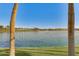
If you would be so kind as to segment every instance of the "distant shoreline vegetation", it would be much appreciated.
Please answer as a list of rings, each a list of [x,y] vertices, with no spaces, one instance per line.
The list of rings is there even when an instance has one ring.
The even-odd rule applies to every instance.
[[[15,28],[15,32],[24,32],[33,31],[37,32],[38,31],[67,31],[67,29],[65,28],[50,28],[46,29],[34,28]],[[9,32],[10,30],[10,26],[5,26],[7,27],[0,26],[0,32]],[[79,31],[79,29],[74,29],[78,31]]]

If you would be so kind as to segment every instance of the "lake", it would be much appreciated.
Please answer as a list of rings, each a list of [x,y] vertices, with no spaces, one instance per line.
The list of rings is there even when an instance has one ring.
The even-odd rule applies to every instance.
[[[68,35],[67,31],[39,31],[37,32],[16,32],[15,35],[15,39],[16,43],[15,41],[16,47],[54,47],[67,46],[68,44]],[[9,33],[0,33],[0,47],[4,48],[5,47],[9,47],[10,46],[9,43],[9,39],[10,41],[9,37],[10,37]],[[79,45],[79,32],[77,31],[75,31],[75,44],[76,46]]]

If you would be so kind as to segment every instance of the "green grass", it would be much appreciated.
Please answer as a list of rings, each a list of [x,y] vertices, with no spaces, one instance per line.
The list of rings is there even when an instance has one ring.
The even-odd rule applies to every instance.
[[[27,47],[29,48],[16,48],[16,56],[67,56],[68,54],[67,47],[54,47],[40,48],[33,48]],[[9,56],[9,49],[7,48],[0,48],[0,56]],[[78,57],[79,53],[79,47],[76,47],[76,53],[75,53]]]

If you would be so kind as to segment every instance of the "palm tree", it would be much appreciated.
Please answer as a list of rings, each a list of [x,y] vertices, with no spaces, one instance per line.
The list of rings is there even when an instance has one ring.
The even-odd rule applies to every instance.
[[[74,56],[75,55],[75,51],[74,40],[74,4],[73,3],[69,3],[68,6],[68,55],[70,56]]]
[[[10,26],[10,56],[15,56],[15,24],[16,16],[18,5],[19,4],[15,3],[14,4],[11,17]]]

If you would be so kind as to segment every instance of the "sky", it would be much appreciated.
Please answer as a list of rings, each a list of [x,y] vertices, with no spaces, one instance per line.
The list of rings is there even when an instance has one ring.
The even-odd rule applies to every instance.
[[[68,22],[68,4],[66,3],[28,3],[24,4],[19,4],[16,18],[16,27],[20,27],[33,28],[35,27],[40,28],[67,28]],[[4,3],[0,4],[0,25],[4,25],[5,26],[9,25],[12,11],[13,5],[12,3],[9,3],[5,4],[7,3],[2,4]],[[75,27],[78,28],[79,28],[79,19],[78,21],[79,17],[79,4],[74,4],[75,10]]]

